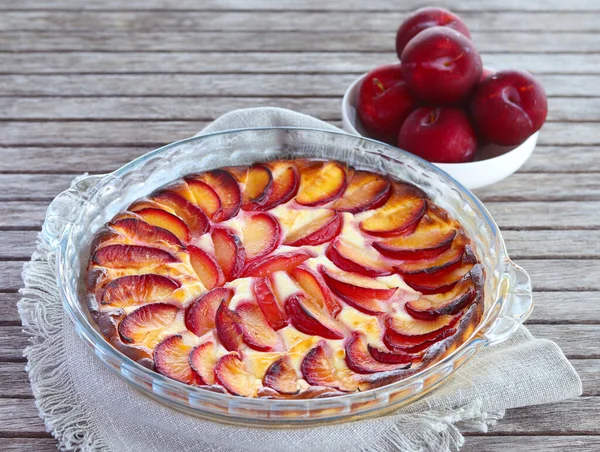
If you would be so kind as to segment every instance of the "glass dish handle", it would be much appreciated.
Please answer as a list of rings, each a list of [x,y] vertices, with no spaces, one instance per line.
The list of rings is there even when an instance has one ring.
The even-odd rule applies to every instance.
[[[501,307],[500,313],[492,325],[485,334],[487,345],[493,345],[504,341],[510,337],[527,319],[533,310],[533,301],[531,281],[529,276],[525,270],[509,260],[506,274],[508,287],[506,291],[505,300]]]
[[[50,204],[47,210],[45,220],[42,229],[42,236],[52,248],[56,249],[62,235],[66,228],[75,221],[82,205],[90,198],[91,189],[106,175],[87,175],[75,179],[69,188],[58,195]]]

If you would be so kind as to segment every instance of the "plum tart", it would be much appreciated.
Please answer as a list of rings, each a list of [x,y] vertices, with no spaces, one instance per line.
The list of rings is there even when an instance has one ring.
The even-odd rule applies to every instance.
[[[206,389],[246,397],[281,398],[311,398],[341,395],[382,386],[415,374],[460,346],[477,327],[483,312],[483,269],[462,226],[414,185],[334,161],[299,159],[274,161],[191,174],[139,200],[115,216],[94,238],[88,270],[88,305],[100,331],[112,345],[132,359],[171,379]]]

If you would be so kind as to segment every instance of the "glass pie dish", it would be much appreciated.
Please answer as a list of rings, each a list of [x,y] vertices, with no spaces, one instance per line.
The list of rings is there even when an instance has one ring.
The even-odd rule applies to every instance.
[[[302,427],[379,415],[416,400],[442,383],[482,348],[506,340],[529,315],[533,307],[529,276],[509,259],[499,229],[478,199],[444,172],[415,156],[378,142],[338,132],[299,128],[259,128],[224,131],[179,141],[144,155],[111,174],[84,178],[55,199],[49,207],[43,233],[56,250],[58,284],[64,307],[78,334],[102,362],[141,392],[175,409],[221,422],[268,427]],[[183,384],[154,372],[123,355],[105,340],[92,318],[85,302],[87,266],[91,242],[99,229],[116,214],[135,200],[184,175],[225,166],[246,165],[256,162],[301,157],[339,160],[355,167],[405,180],[421,188],[437,204],[459,221],[475,245],[476,254],[485,271],[483,319],[468,339],[436,363],[405,379],[374,389],[330,398],[289,400],[253,399],[212,392]]]

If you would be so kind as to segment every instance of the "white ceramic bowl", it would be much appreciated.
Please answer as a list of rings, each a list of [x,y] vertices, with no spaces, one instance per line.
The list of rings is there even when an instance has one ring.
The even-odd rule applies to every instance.
[[[528,159],[536,146],[539,130],[520,145],[515,147],[504,147],[493,145],[488,145],[478,148],[475,161],[464,163],[433,163],[438,167],[449,174],[463,185],[469,189],[476,189],[499,182],[517,171]],[[344,130],[351,134],[368,137],[357,115],[356,104],[359,86],[366,74],[363,74],[351,84],[345,93],[342,103],[342,117]]]

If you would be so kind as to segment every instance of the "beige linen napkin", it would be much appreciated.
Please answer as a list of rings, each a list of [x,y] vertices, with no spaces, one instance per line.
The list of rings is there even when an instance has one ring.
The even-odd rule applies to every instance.
[[[557,345],[550,341],[533,338],[524,326],[506,342],[483,350],[444,384],[424,398],[394,413],[376,419],[305,429],[274,430],[232,426],[203,420],[180,413],[143,396],[104,366],[76,335],[74,327],[64,313],[56,284],[55,252],[41,239],[37,251],[24,269],[24,283],[19,309],[25,330],[31,337],[31,344],[26,350],[29,374],[38,409],[48,429],[59,441],[61,448],[95,451],[204,451],[389,451],[441,451],[458,450],[464,441],[456,423],[485,431],[487,426],[500,419],[507,408],[554,402],[581,395],[581,381]],[[277,108],[261,108],[230,112],[212,123],[202,133],[235,128],[267,126],[299,126],[338,130],[328,124],[308,116]]]

